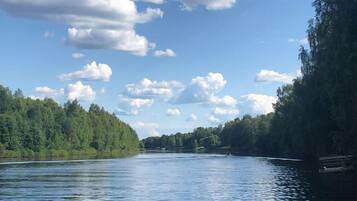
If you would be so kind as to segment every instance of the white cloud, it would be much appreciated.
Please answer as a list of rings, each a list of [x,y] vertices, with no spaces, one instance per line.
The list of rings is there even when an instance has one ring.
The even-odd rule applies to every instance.
[[[295,74],[296,72],[296,77],[301,78],[303,75],[301,71],[301,69],[300,69],[296,70]]]
[[[42,87],[37,87],[35,88],[35,92],[46,95],[54,96],[59,94],[63,94],[64,93],[64,89],[57,90],[49,88],[50,87],[44,86],[40,86]]]
[[[306,37],[301,39],[293,38],[289,38],[288,41],[290,43],[296,43],[302,45],[306,45],[310,42],[308,42],[308,38]]]
[[[223,116],[221,117],[228,116],[234,116],[239,114],[239,113],[238,109],[234,108],[223,108],[217,107],[213,109],[211,113],[213,113],[211,114],[217,117],[218,116]]]
[[[94,100],[96,96],[96,92],[88,85],[84,85],[82,82],[78,81],[76,83],[70,84],[68,85],[66,90],[62,88],[58,89],[53,89],[46,86],[41,86],[34,89],[36,95],[32,95],[28,97],[35,99],[39,99],[43,100],[45,98],[51,98],[57,102],[61,102],[65,100],[66,98],[71,101],[75,100],[82,101],[92,101]]]
[[[125,96],[119,95],[118,99],[119,99],[118,107],[118,111],[117,109],[119,115],[138,115],[140,111],[141,112],[143,108],[150,107],[153,103],[154,101],[151,99],[134,98],[130,98]]]
[[[223,120],[220,119],[212,115],[210,115],[209,118],[209,122],[213,125],[217,125],[221,123],[222,123]]]
[[[151,45],[144,36],[138,36],[134,30],[103,30],[83,29],[69,28],[68,31],[68,39],[70,43],[80,48],[85,49],[110,49],[126,51],[138,56],[145,56],[151,47]]]
[[[53,89],[46,86],[39,86],[41,87],[36,87],[35,90],[34,90],[37,95],[33,96],[35,95],[30,96],[30,98],[35,99],[41,99],[48,98],[52,98],[53,100],[60,101],[63,99],[64,95],[65,92],[63,88],[56,90],[58,89]]]
[[[196,114],[192,113],[190,115],[186,120],[188,122],[198,121],[197,120],[198,118]]]
[[[76,71],[71,73],[65,74],[60,75],[59,78],[61,80],[79,80],[77,79],[85,80],[89,80],[104,81],[109,82],[112,74],[112,71],[110,67],[106,64],[100,64],[102,63],[97,64],[94,60],[93,62],[84,66],[82,70]]]
[[[222,74],[218,73],[210,73],[205,77],[200,77],[200,76],[193,78],[191,82],[177,98],[173,102],[177,104],[199,103],[204,105],[213,106],[209,120],[212,124],[220,123],[224,120],[234,117],[239,113],[238,109],[236,108],[237,104],[237,100],[231,96],[223,96],[222,98],[217,96],[217,93],[221,91],[225,86],[227,82]]]
[[[71,58],[78,59],[85,57],[85,54],[78,52],[74,52],[74,54],[73,52],[71,56],[73,57]]]
[[[209,122],[214,125],[216,124],[223,123],[223,122],[234,118],[239,114],[239,110],[234,106],[235,107],[216,107],[211,110],[209,118]]]
[[[236,2],[236,0],[181,0],[181,1],[183,5],[183,9],[187,10],[191,10],[197,6],[203,6],[208,10],[221,10],[231,8]]]
[[[147,122],[138,121],[140,122],[136,122],[133,124],[131,124],[132,127],[137,130],[138,134],[141,140],[142,139],[147,137],[158,136],[160,135],[158,131],[156,130],[160,127],[159,124],[155,123]]]
[[[214,99],[216,99],[214,95],[223,89],[227,82],[221,73],[210,73],[205,77],[200,77],[200,76],[193,78],[189,86],[187,86],[183,92],[180,95],[175,102],[179,104],[194,103],[207,103]]]
[[[284,73],[280,73],[272,70],[267,70],[263,69],[256,75],[255,80],[257,82],[274,82],[286,84],[291,84],[293,81],[298,75],[289,75]]]
[[[168,101],[173,98],[176,94],[183,90],[183,86],[180,82],[174,81],[153,81],[147,78],[145,78],[138,83],[133,83],[126,85],[125,90],[119,96],[119,114],[126,115],[136,115],[143,109],[141,108],[150,107],[154,102],[154,100]]]
[[[211,104],[225,107],[235,107],[237,104],[237,100],[234,98],[230,96],[224,96],[223,98],[215,97],[217,96],[212,96],[209,101]]]
[[[90,49],[111,49],[125,51],[129,52],[133,54],[142,56],[146,55],[151,45],[145,37],[137,34],[134,28],[136,24],[146,23],[156,18],[163,16],[163,12],[159,9],[148,8],[142,12],[138,12],[135,2],[131,0],[78,0],[74,1],[56,0],[35,0],[2,0],[0,3],[0,9],[13,16],[39,20],[51,21],[68,25],[68,35],[67,42],[79,48]]]
[[[176,53],[171,49],[167,49],[165,50],[157,50],[154,52],[154,56],[159,57],[175,57],[176,55]]]
[[[226,81],[221,73],[209,73],[206,77],[202,77],[198,76],[198,77],[192,79],[192,85],[196,85],[200,88],[207,90],[219,91],[220,90],[226,85],[227,81]]]
[[[72,101],[74,100],[83,101],[92,101],[94,100],[96,96],[96,92],[88,85],[83,85],[82,82],[78,81],[76,82],[68,85],[67,90],[67,98]]]
[[[241,97],[241,103],[243,107],[247,107],[245,109],[247,113],[254,114],[266,114],[274,111],[273,106],[273,104],[275,104],[278,98],[271,96],[259,94],[248,94]]]
[[[171,108],[173,109],[170,108],[168,109],[166,114],[168,115],[166,116],[177,116],[181,115],[181,111],[177,108]]]
[[[145,78],[138,83],[133,83],[126,85],[125,90],[120,95],[119,114],[136,115],[145,107],[149,107],[156,101],[162,101],[174,104],[190,104],[194,103],[221,108],[227,111],[231,115],[238,113],[237,107],[237,100],[230,96],[226,96],[220,97],[216,94],[221,91],[227,83],[222,74],[218,73],[208,73],[208,75],[204,77],[198,76],[193,78],[188,86],[185,87],[182,83],[175,81],[153,81],[147,78]],[[170,116],[180,115],[181,113],[179,109],[167,109],[167,115]],[[130,104],[135,100],[146,104],[135,106],[138,104]],[[192,119],[197,119],[197,117],[193,117]]]
[[[125,95],[132,98],[161,99],[165,100],[166,101],[172,98],[175,94],[183,90],[183,86],[180,82],[174,81],[153,81],[147,78],[144,78],[143,80],[138,83],[134,84],[130,84],[126,85],[125,91],[122,93]]]

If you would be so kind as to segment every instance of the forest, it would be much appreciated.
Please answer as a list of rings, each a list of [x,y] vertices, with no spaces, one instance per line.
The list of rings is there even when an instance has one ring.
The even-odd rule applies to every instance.
[[[275,111],[270,114],[253,117],[248,115],[226,123],[222,126],[211,128],[197,128],[192,132],[184,134],[178,133],[174,135],[165,135],[161,137],[151,137],[143,140],[146,149],[159,148],[171,149],[176,148],[216,150],[227,150],[236,153],[302,158],[308,160],[314,160],[318,157],[322,156],[342,154],[357,154],[357,12],[357,0],[348,1],[332,0],[315,0],[313,4],[315,11],[315,17],[309,21],[307,32],[309,44],[309,48],[301,47],[299,57],[302,64],[301,68],[302,76],[294,80],[293,84],[281,86],[277,91],[278,100],[274,106]]]
[[[265,115],[261,115],[254,117],[247,115],[228,122],[223,126],[205,128],[203,127],[196,128],[193,132],[187,133],[178,133],[171,135],[164,135],[160,137],[150,137],[142,140],[145,149],[150,150],[165,148],[165,149],[175,151],[185,151],[231,153],[242,154],[267,155],[270,150],[269,139],[271,121],[274,115],[273,113]]]
[[[136,132],[127,124],[119,120],[115,114],[110,114],[97,105],[92,104],[88,111],[81,107],[77,101],[69,101],[62,107],[52,99],[36,100],[24,97],[22,90],[17,90],[13,93],[6,87],[0,86],[0,158],[28,158],[65,157],[76,156],[74,157],[88,156],[92,157],[99,156],[114,156],[125,155],[139,151],[139,141]]]

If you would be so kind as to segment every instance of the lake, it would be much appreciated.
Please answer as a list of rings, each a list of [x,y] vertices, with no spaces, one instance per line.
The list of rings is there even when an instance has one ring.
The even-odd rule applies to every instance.
[[[128,158],[72,161],[49,161],[9,163],[0,164],[0,200],[131,200],[180,200],[184,201],[199,200],[225,201],[232,200],[323,200],[331,197],[335,200],[355,199],[354,194],[346,190],[349,184],[336,184],[331,188],[323,187],[318,178],[312,172],[302,166],[302,162],[263,158],[231,156],[208,154],[190,154],[161,153],[157,154],[142,154]]]

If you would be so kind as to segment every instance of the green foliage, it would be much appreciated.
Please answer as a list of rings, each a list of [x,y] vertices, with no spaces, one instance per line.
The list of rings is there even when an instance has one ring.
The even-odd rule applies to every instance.
[[[202,127],[195,129],[192,133],[188,133],[182,134],[183,133],[178,133],[174,135],[164,135],[160,137],[150,137],[143,140],[142,142],[146,150],[147,149],[152,149],[165,148],[170,150],[179,149],[196,149],[200,147],[203,147],[207,149],[212,149],[218,147],[220,144],[219,137],[215,136],[220,133],[219,128],[203,128]]]
[[[309,159],[313,159],[320,156],[335,154],[350,154],[356,151],[357,113],[357,88],[357,0],[348,1],[328,0],[315,0],[314,4],[316,11],[316,16],[309,24],[308,35],[310,46],[309,50],[301,48],[300,55],[303,77],[297,80],[290,86],[285,86],[278,90],[279,101],[276,106],[276,110],[272,124],[275,153],[282,151],[287,154],[296,155]]]
[[[251,154],[262,153],[268,148],[265,147],[265,142],[270,130],[270,125],[273,114],[266,115],[261,115],[254,118],[248,115],[240,119],[238,118],[232,121],[226,123],[224,127],[221,126],[213,128],[205,128],[199,127],[192,132],[183,134],[179,133],[172,135],[164,135],[161,137],[149,137],[141,141],[146,149],[159,149],[164,148],[170,150],[177,150],[179,149],[196,151],[198,149],[203,149],[207,151],[229,151],[242,154]]]
[[[56,157],[65,157],[73,155],[122,155],[126,153],[135,152],[139,150],[139,141],[136,132],[128,125],[120,120],[113,114],[108,113],[102,108],[93,104],[90,107],[88,112],[80,106],[77,101],[68,102],[62,107],[51,99],[46,99],[42,101],[25,98],[21,90],[17,90],[13,95],[8,88],[0,86],[0,157],[18,157],[43,158],[47,156]]]
[[[309,22],[309,27],[307,32],[310,46],[309,50],[301,47],[299,56],[302,64],[301,72],[303,76],[295,80],[293,84],[283,86],[277,90],[278,101],[275,105],[275,113],[259,116],[254,118],[247,116],[226,123],[221,133],[213,133],[214,128],[205,129],[199,128],[192,133],[180,134],[158,138],[150,138],[143,140],[146,148],[155,148],[159,147],[172,148],[171,143],[167,143],[167,139],[178,138],[182,141],[182,146],[186,148],[194,148],[198,146],[203,146],[207,149],[212,149],[216,147],[227,148],[234,152],[241,153],[304,158],[311,161],[321,156],[339,154],[357,154],[357,39],[357,0],[315,0],[313,4],[316,12],[315,18]]]

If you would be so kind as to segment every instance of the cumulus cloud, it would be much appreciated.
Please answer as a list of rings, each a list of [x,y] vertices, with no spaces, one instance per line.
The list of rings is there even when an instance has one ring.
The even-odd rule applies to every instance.
[[[214,96],[213,96],[209,99],[209,103],[210,103],[214,105],[226,107],[235,107],[237,104],[237,100],[234,98],[230,96],[225,96],[221,98]]]
[[[140,121],[132,124],[131,125],[138,133],[139,137],[142,139],[147,137],[158,136],[160,135],[158,131],[156,130],[160,127],[159,124],[150,122],[144,122]]]
[[[166,113],[168,117],[169,116],[177,116],[181,115],[181,111],[177,108],[169,108]]]
[[[263,69],[256,75],[255,80],[257,82],[273,82],[285,84],[291,84],[293,81],[298,75],[299,74],[294,75],[290,75],[285,73],[281,73],[271,70],[267,70]]]
[[[95,99],[96,93],[89,85],[85,85],[78,81],[78,82],[71,84],[68,85],[66,90],[63,88],[57,89],[53,89],[46,86],[35,87],[35,95],[28,96],[33,99],[38,99],[51,98],[57,102],[61,102],[65,100],[66,98],[71,101],[75,100],[82,101],[92,101]]]
[[[228,120],[231,119],[235,118],[239,113],[239,110],[234,106],[232,107],[216,107],[211,110],[209,118],[210,123],[214,125],[214,124],[218,124]]]
[[[77,79],[86,80],[104,81],[106,82],[110,81],[111,75],[112,75],[112,71],[110,67],[106,64],[96,63],[94,60],[93,62],[88,64],[84,66],[82,70],[60,75],[58,76],[60,80],[79,80]]]
[[[158,99],[161,99],[166,101],[172,98],[174,95],[182,90],[184,86],[180,82],[174,81],[153,81],[147,78],[142,79],[139,83],[130,84],[126,85],[126,87],[123,93],[125,95],[132,98]]]
[[[39,86],[41,87],[36,87],[34,91],[35,91],[36,95],[33,95],[29,97],[33,99],[38,99],[51,98],[56,101],[60,101],[63,99],[65,92],[65,91],[63,88],[59,89],[54,89],[50,88],[47,86]]]
[[[159,57],[175,57],[176,55],[176,53],[171,49],[167,49],[165,50],[157,50],[154,52],[154,56]]]
[[[174,101],[174,103],[179,104],[199,103],[213,108],[210,113],[209,120],[212,124],[216,124],[234,117],[239,114],[237,107],[237,100],[231,96],[226,96],[220,97],[216,94],[224,88],[227,82],[224,77],[221,73],[210,73],[204,77],[198,76],[192,79],[192,81]]]
[[[74,52],[74,54],[73,52],[71,56],[73,57],[71,58],[78,59],[85,57],[85,54],[78,52]]]
[[[39,20],[51,21],[68,25],[68,33],[67,42],[79,48],[88,49],[111,49],[125,51],[129,52],[133,54],[142,56],[146,55],[152,44],[143,36],[138,35],[134,29],[136,24],[146,23],[156,18],[162,18],[163,12],[159,9],[147,8],[144,12],[139,12],[134,1],[130,0],[78,0],[74,1],[54,0],[49,1],[47,0],[2,0],[0,3],[0,9],[13,16]],[[151,2],[160,2],[151,0]]]
[[[308,38],[306,37],[301,39],[293,38],[289,38],[288,41],[290,43],[296,43],[302,45],[306,45],[310,42],[308,42]]]
[[[133,83],[126,85],[125,89],[119,96],[119,114],[126,115],[137,115],[142,109],[146,107],[150,107],[154,102],[154,100],[168,101],[174,97],[178,92],[182,91],[184,86],[179,82],[175,81],[153,81],[147,78],[145,78],[138,83]]]
[[[256,114],[266,114],[274,111],[273,106],[273,104],[275,104],[278,98],[271,96],[259,94],[246,94],[248,95],[243,95],[241,98],[241,103],[243,107],[245,107],[247,113]]]
[[[232,7],[233,7],[236,2],[236,0],[181,0],[182,4],[184,10],[191,10],[193,9],[197,6],[203,6],[208,10],[219,10],[228,9]]]
[[[145,37],[137,35],[134,30],[103,30],[83,29],[70,28],[68,31],[68,39],[70,43],[80,48],[85,49],[106,49],[108,48],[130,52],[135,55],[140,56],[145,56],[153,44],[149,43]]]
[[[223,108],[217,107],[212,110],[212,115],[216,116],[220,116],[224,117],[222,116],[238,115],[239,111],[235,108]]]
[[[178,104],[182,104],[197,103],[203,104],[213,108],[210,113],[209,120],[212,124],[217,124],[234,117],[239,114],[237,107],[236,108],[238,101],[231,96],[227,96],[219,97],[217,94],[226,86],[227,82],[224,77],[221,73],[210,73],[204,77],[198,76],[193,78],[191,82],[175,100],[174,103]]]
[[[119,99],[118,107],[117,111],[119,115],[138,115],[144,108],[149,107],[153,104],[154,101],[151,99],[134,98],[130,98],[125,96],[119,95],[118,99]]]
[[[227,82],[221,73],[209,73],[207,76],[203,77],[199,76],[192,79],[190,85],[186,87],[182,93],[180,95],[175,102],[179,104],[194,103],[207,103],[211,100],[215,99],[215,94],[219,92],[219,91],[223,89]]]
[[[235,114],[238,110],[236,109],[237,101],[234,97],[228,96],[219,97],[217,93],[221,91],[227,83],[222,74],[218,73],[208,73],[208,76],[199,76],[195,77],[191,80],[190,84],[186,86],[179,82],[175,81],[153,81],[145,77],[141,82],[128,84],[120,95],[121,99],[119,106],[119,114],[136,115],[145,107],[149,107],[156,101],[161,101],[173,104],[194,104],[196,103],[208,106],[218,107],[231,112],[229,114]],[[180,111],[176,108],[167,110],[167,115],[170,116],[180,115]],[[146,104],[138,106],[135,104],[129,104],[135,100]]]
[[[67,90],[67,98],[72,101],[74,100],[83,101],[92,101],[94,100],[96,96],[96,92],[92,89],[90,85],[84,85],[81,81],[77,81],[77,82],[68,85]]]
[[[224,121],[220,119],[213,115],[210,115],[209,118],[209,122],[213,125],[217,125],[223,122]]]
[[[155,99],[177,104],[202,103],[206,103],[215,105],[232,106],[236,105],[237,101],[233,97],[229,96],[225,96],[221,98],[215,95],[223,89],[227,82],[221,73],[210,73],[204,77],[198,76],[192,79],[190,84],[187,86],[175,80],[171,81],[153,81],[147,78],[145,78],[138,83],[133,83],[126,85],[125,89],[122,94],[128,97],[132,98]]]

